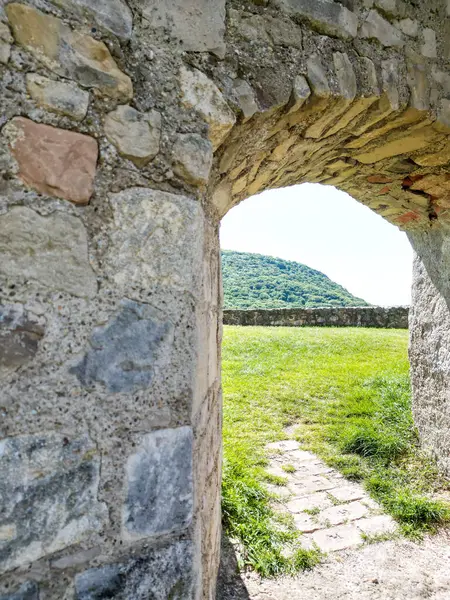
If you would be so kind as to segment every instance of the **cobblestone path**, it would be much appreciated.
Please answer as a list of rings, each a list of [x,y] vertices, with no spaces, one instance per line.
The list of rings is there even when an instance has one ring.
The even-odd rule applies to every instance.
[[[367,544],[367,540],[381,534],[395,533],[395,522],[368,496],[360,485],[348,481],[336,471],[328,467],[315,455],[301,449],[297,441],[288,440],[268,445],[270,464],[267,471],[273,475],[286,478],[286,486],[269,486],[283,501],[275,506],[278,510],[291,513],[297,527],[302,533],[302,540],[305,547],[315,544],[326,554],[324,561],[316,567],[293,578],[263,579],[253,573],[239,574],[232,545],[224,537],[217,600],[450,600],[450,531],[442,530],[437,536],[429,536],[421,543],[415,543],[400,537],[390,540]]]
[[[284,501],[278,506],[279,510],[292,514],[296,526],[303,535],[302,540],[304,548],[316,545],[325,553],[346,549],[361,545],[368,537],[395,532],[396,526],[392,518],[382,513],[381,508],[368,496],[360,485],[348,481],[336,471],[326,466],[316,455],[300,449],[300,445],[296,441],[287,440],[269,444],[270,465],[267,470],[270,474],[285,478],[287,482],[286,486],[271,486],[272,491],[284,497]]]

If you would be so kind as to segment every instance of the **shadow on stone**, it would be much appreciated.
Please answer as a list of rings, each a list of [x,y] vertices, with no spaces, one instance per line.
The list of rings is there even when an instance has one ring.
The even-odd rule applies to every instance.
[[[231,543],[225,534],[223,533],[221,547],[221,559],[218,579],[216,600],[251,600],[244,582],[238,569],[238,565],[234,549]]]

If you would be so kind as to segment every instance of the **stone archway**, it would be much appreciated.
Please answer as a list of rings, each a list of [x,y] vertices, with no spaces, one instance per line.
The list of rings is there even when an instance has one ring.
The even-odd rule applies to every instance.
[[[307,181],[335,185],[406,231],[417,253],[411,325],[411,360],[416,422],[424,445],[433,451],[443,469],[449,472],[449,318],[450,88],[449,6],[447,0],[432,0],[425,6],[412,0],[254,0],[130,1],[34,0],[7,3],[0,10],[1,137],[0,306],[1,441],[0,592],[8,598],[133,598],[153,592],[157,598],[213,598],[219,553],[221,436],[220,347],[221,314],[218,227],[220,219],[235,203],[258,191]]]

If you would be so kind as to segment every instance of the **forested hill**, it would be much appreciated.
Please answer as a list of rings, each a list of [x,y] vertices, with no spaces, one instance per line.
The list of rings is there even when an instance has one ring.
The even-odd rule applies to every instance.
[[[364,306],[369,305],[364,300],[355,297],[344,288],[332,281],[324,274],[299,263],[262,255],[223,250],[222,255],[222,261],[224,296],[224,308],[233,309],[280,308],[342,306]]]

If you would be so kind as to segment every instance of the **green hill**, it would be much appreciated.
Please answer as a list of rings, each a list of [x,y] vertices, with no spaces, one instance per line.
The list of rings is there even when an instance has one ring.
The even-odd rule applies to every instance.
[[[222,254],[222,265],[225,309],[286,308],[303,307],[307,308],[333,306],[368,306],[367,302],[350,294],[346,289],[332,281],[324,274],[299,263],[262,255],[224,250]]]

